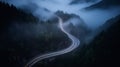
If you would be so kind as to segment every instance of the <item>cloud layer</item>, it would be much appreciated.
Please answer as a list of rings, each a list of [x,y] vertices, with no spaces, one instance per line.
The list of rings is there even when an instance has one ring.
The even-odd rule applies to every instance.
[[[51,17],[52,13],[53,13],[59,10],[70,14],[73,13],[71,14],[75,14],[81,17],[85,22],[88,26],[89,28],[94,29],[95,29],[103,24],[104,24],[105,21],[120,14],[120,8],[119,8],[120,6],[112,6],[108,8],[104,9],[96,9],[89,11],[83,11],[82,9],[94,4],[99,3],[97,2],[101,2],[101,0],[91,1],[93,2],[82,3],[70,4],[73,0],[3,0],[11,4],[13,4],[18,7],[23,8],[23,6],[27,6],[27,8],[30,8],[32,10],[33,14],[37,15],[38,17],[47,18]],[[44,10],[46,9],[49,11]],[[36,8],[36,9],[33,8],[37,7]],[[48,12],[51,11],[51,13]],[[34,6],[36,7],[33,7]]]

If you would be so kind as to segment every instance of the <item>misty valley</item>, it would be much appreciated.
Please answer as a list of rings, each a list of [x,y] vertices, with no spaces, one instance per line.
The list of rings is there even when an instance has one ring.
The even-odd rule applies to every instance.
[[[0,0],[0,54],[1,52],[0,59],[0,67],[109,67],[107,66],[120,67],[119,63],[120,57],[119,53],[120,49],[119,50],[120,40],[120,1],[118,0],[65,0]]]

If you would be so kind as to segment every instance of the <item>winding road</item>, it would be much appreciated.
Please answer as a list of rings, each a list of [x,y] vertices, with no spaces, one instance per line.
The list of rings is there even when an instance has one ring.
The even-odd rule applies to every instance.
[[[77,48],[80,44],[80,43],[79,39],[67,32],[63,27],[63,20],[59,17],[58,16],[59,21],[59,25],[62,32],[63,32],[70,38],[72,42],[70,46],[68,48],[58,51],[44,54],[37,57],[36,57],[28,62],[25,66],[26,67],[31,67],[38,62],[44,59],[57,56],[60,55],[71,52],[72,51]]]

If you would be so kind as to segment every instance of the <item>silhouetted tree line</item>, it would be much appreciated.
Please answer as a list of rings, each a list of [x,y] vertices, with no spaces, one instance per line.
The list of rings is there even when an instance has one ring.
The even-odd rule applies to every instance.
[[[16,8],[15,6],[7,4],[8,3],[0,2],[0,27],[3,27],[10,24],[14,21],[16,21],[21,22],[19,21],[24,22],[35,22],[39,20],[31,14],[25,13],[25,12],[21,10]]]
[[[37,38],[35,34],[32,36],[25,37],[24,33],[25,31],[29,31],[31,29],[37,29],[33,27],[32,28],[32,24],[37,26],[37,23],[34,23],[38,21],[35,17],[30,14],[26,13],[21,10],[17,8],[12,5],[8,5],[10,4],[0,2],[0,54],[1,52],[0,59],[0,67],[24,67],[24,66],[29,60],[35,56],[36,56],[43,53],[47,53],[47,52],[59,50],[69,46],[69,40],[65,34],[58,28],[51,23],[53,21],[48,21],[45,23],[44,21],[40,21],[39,19],[39,23],[38,26],[40,23],[40,30],[38,30],[39,36],[38,34]],[[31,25],[30,29],[28,29],[24,30],[24,27],[21,27],[25,25],[27,24],[25,23],[30,23],[33,22]],[[17,26],[21,28],[22,29],[17,29],[17,28],[13,26],[14,29],[10,29],[12,26],[13,25],[10,25],[15,23],[19,23],[17,24],[22,26],[20,27],[21,26]],[[29,32],[28,35],[33,33],[31,32]],[[58,33],[62,35],[60,35],[58,37]],[[38,32],[36,32],[37,30],[35,30],[36,34]],[[25,28],[27,28],[26,26]],[[20,24],[21,23],[23,24]]]
[[[62,18],[65,22],[66,21],[69,19],[74,18],[72,17],[80,18],[80,17],[74,14],[71,14],[65,13],[61,11],[57,11],[55,14]]]

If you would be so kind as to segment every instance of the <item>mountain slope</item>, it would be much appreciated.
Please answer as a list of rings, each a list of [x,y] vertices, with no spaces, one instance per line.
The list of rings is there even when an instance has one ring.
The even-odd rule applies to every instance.
[[[97,0],[72,0],[70,4],[82,3],[94,2]]]
[[[120,56],[119,54],[120,48],[119,50],[120,45],[120,18],[118,17],[116,18],[119,18],[119,20],[115,21],[116,22],[112,24],[106,31],[102,31],[89,45],[84,45],[81,49],[81,46],[79,50],[79,47],[76,52],[73,52],[67,55],[65,55],[56,59],[51,62],[41,63],[40,65],[40,63],[35,66],[37,67],[41,66],[46,67],[110,67],[108,66],[118,67],[120,66],[119,63]],[[115,17],[114,21],[116,19]]]
[[[113,19],[112,20],[112,21],[109,20],[108,22],[110,23],[110,22],[114,22],[108,29],[102,32],[95,38],[93,42],[91,42],[90,46],[89,46],[87,51],[86,49],[86,52],[89,51],[88,55],[84,57],[84,62],[89,61],[87,64],[96,67],[100,67],[113,66],[118,67],[120,66],[118,61],[119,61],[120,58],[119,57],[120,55],[119,54],[120,48],[119,50],[120,40],[120,18],[119,16]],[[115,20],[119,18],[119,20],[115,21]],[[92,55],[90,58],[89,55]]]
[[[104,0],[100,1],[99,3],[97,3],[85,8],[86,9],[90,9],[103,8],[107,8],[113,6],[120,5],[120,0]]]
[[[39,20],[31,14],[29,13],[24,12],[21,10],[16,8],[15,6],[7,4],[8,3],[0,2],[0,32],[1,32],[6,29],[7,29],[8,26],[12,24],[17,22],[18,23],[35,23]]]
[[[64,33],[58,28],[56,24],[47,22],[46,23],[42,21],[39,20],[31,14],[25,12],[17,8],[12,5],[7,4],[5,3],[1,3],[0,1],[0,54],[1,52],[0,59],[0,67],[24,67],[24,63],[25,64],[32,58],[40,54],[47,53],[47,52],[56,51],[65,48],[69,46],[70,41]],[[60,34],[59,36],[57,35]]]

